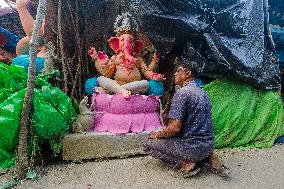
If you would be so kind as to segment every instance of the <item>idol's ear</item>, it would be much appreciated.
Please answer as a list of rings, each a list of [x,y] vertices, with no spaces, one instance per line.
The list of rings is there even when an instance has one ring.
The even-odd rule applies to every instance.
[[[119,46],[119,37],[111,37],[108,41],[109,44],[112,50],[116,53],[118,53],[120,51]]]
[[[142,50],[144,47],[144,45],[142,41],[140,40],[136,40],[134,46],[134,53],[136,54],[140,54]]]

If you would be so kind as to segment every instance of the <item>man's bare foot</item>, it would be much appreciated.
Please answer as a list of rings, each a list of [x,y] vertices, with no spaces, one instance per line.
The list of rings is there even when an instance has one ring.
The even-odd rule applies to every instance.
[[[188,172],[194,169],[196,165],[196,163],[192,162],[183,162],[181,165],[180,170],[183,172]]]
[[[180,169],[181,172],[181,176],[184,178],[188,178],[194,176],[200,172],[201,171],[200,167],[197,166],[196,163],[192,162],[183,162]]]
[[[215,152],[212,152],[209,157],[210,164],[214,172],[215,171],[220,171],[222,168],[222,164],[217,155]]]
[[[220,176],[225,180],[229,180],[231,179],[230,176],[230,170],[223,165],[219,159],[216,153],[214,151],[211,155],[210,153],[209,159],[211,167],[211,171],[215,174],[219,175]]]

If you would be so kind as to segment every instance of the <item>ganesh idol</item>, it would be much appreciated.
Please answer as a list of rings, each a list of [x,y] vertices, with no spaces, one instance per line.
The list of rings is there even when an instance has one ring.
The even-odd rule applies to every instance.
[[[165,80],[164,75],[153,72],[158,67],[159,58],[159,54],[154,52],[152,60],[148,65],[142,56],[143,44],[142,40],[138,40],[138,25],[133,15],[129,13],[123,13],[117,17],[114,26],[114,28],[117,36],[109,38],[108,43],[110,47],[114,52],[113,56],[109,58],[104,52],[99,51],[97,52],[95,48],[91,47],[89,51],[89,55],[93,60],[96,68],[101,77],[88,79],[85,86],[87,95],[93,94],[93,90],[104,91],[111,93],[117,93],[122,94],[123,97],[127,98],[132,94],[142,94],[160,96],[163,94],[163,85],[162,81]]]

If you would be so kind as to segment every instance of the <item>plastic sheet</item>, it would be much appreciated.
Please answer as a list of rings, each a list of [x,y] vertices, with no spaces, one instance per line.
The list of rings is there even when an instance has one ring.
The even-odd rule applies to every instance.
[[[21,91],[21,92],[14,93],[16,94],[10,96],[10,97],[0,104],[0,159],[0,168],[8,168],[12,166],[14,162],[14,151],[18,142],[19,127],[21,111],[22,110],[23,102],[25,94],[25,91]]]
[[[186,0],[169,0],[165,1],[151,0],[135,0],[117,1],[111,0],[109,1],[92,1],[92,6],[83,6],[82,12],[88,15],[89,20],[95,20],[89,34],[91,39],[91,31],[96,31],[96,34],[92,34],[92,39],[105,39],[113,35],[109,30],[117,15],[121,12],[128,11],[138,16],[141,26],[141,28],[150,38],[154,45],[161,54],[162,59],[176,53],[178,55],[186,52],[188,58],[197,61],[203,69],[203,75],[215,78],[219,78],[228,75],[248,81],[253,84],[268,89],[279,88],[278,66],[275,58],[272,52],[273,47],[268,28],[268,0],[194,0],[190,1]],[[161,69],[170,67],[167,62],[160,65],[161,70],[172,71],[168,69]],[[90,1],[80,1],[90,4]]]
[[[8,0],[3,2],[0,3],[2,3],[0,7],[0,17],[10,13],[15,12],[16,8],[15,2]]]
[[[270,5],[269,9],[270,17],[269,15],[270,23],[270,24],[275,25],[277,25],[281,27],[284,27],[284,18],[283,16],[284,4],[283,0],[269,0],[269,7]]]
[[[27,73],[28,71],[30,56],[28,55],[20,55],[18,56],[12,60],[12,64],[15,65],[23,66],[25,69]],[[37,74],[43,71],[44,67],[45,58],[41,57],[36,57],[36,72]]]
[[[249,85],[237,81],[221,80],[217,80],[203,87],[208,94],[212,103],[212,110],[214,126],[215,142],[215,148],[253,147],[261,148],[262,147],[271,147],[276,139],[284,134],[283,119],[283,112],[282,103],[279,94],[276,92],[256,89]]]

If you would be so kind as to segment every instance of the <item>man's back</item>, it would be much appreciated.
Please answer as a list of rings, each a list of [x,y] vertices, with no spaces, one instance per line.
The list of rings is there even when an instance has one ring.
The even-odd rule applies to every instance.
[[[211,103],[206,92],[201,89],[202,88],[197,87],[193,81],[190,81],[189,83],[177,91],[173,98],[171,108],[169,115],[169,118],[178,120],[182,122],[182,130],[179,136],[181,138],[188,138],[193,139],[204,140],[213,145],[214,143],[214,135],[212,119],[211,112]]]

